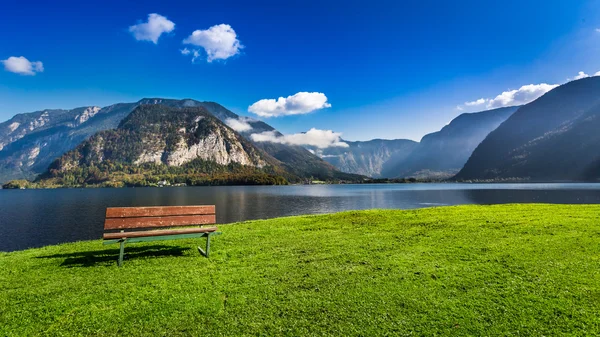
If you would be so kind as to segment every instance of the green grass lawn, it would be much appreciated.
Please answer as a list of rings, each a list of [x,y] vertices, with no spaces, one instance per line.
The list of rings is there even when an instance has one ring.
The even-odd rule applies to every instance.
[[[206,239],[131,244],[126,247],[127,256],[123,268],[117,268],[118,245],[105,246],[98,240],[0,254],[0,336],[75,335],[121,336],[234,335],[504,335],[535,336],[600,334],[600,206],[550,205],[504,205],[447,207],[404,211],[378,210],[255,221],[219,226],[224,235],[213,238],[210,260],[200,256],[195,247]]]

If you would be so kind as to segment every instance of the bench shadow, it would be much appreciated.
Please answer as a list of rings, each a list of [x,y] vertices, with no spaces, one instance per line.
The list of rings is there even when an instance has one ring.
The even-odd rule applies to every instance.
[[[44,256],[38,256],[35,258],[46,259],[55,259],[66,258],[59,266],[66,267],[91,267],[100,264],[104,264],[108,266],[116,265],[119,254],[119,248],[115,249],[109,249],[93,251],[86,251],[62,254],[56,254]],[[151,257],[181,256],[192,248],[185,247],[158,245],[135,247],[125,247],[124,261],[138,258]]]

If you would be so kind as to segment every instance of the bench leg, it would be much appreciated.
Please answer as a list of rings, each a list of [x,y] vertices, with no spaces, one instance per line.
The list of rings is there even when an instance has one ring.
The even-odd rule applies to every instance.
[[[209,233],[207,237],[206,248],[206,256],[208,259],[210,252],[210,243],[211,233]]]
[[[118,262],[118,266],[121,267],[123,263],[124,252],[125,240],[122,240],[120,243],[120,250]]]
[[[208,233],[207,235],[206,250],[204,250],[199,246],[198,245],[198,249],[200,253],[200,254],[208,258],[209,257],[210,247],[210,238],[212,233]]]

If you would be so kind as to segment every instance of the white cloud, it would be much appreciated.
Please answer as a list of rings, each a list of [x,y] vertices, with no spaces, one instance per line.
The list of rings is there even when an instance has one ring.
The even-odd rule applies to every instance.
[[[535,84],[525,85],[518,89],[504,92],[488,102],[487,107],[492,108],[521,105],[529,103],[535,100],[554,88],[559,86],[555,84],[550,84],[542,83],[540,84]]]
[[[305,114],[320,109],[332,107],[328,102],[325,94],[317,92],[300,92],[286,98],[280,97],[277,99],[262,99],[249,106],[248,111],[257,115],[264,117],[274,117],[290,115]]]
[[[595,31],[600,33],[600,28],[596,28]]]
[[[193,50],[192,64],[194,61],[200,57],[199,51],[197,50]]]
[[[482,98],[479,99],[475,101],[467,102],[464,103],[465,106],[476,106],[485,104],[487,101],[486,99]]]
[[[456,106],[456,110],[463,111],[465,107],[473,107],[484,106],[489,109],[526,104],[535,100],[551,90],[559,86],[559,84],[550,84],[543,83],[539,84],[531,84],[522,86],[519,89],[506,91],[492,99],[490,98],[481,98],[477,100],[463,103],[463,105]],[[600,71],[590,75],[580,70],[575,77],[566,79],[568,81],[577,80],[594,76],[600,76]]]
[[[196,59],[200,57],[200,55],[199,50],[195,49],[189,50],[191,49],[185,48],[181,50],[180,49],[181,54],[186,56],[191,54],[192,56],[192,63],[194,63]]]
[[[575,76],[572,80],[577,80],[585,78],[590,77],[589,75],[582,71],[578,72],[578,75]],[[570,80],[572,79],[567,79]]]
[[[176,24],[165,17],[161,15],[153,13],[148,15],[148,21],[144,23],[140,23],[129,27],[129,31],[133,34],[134,38],[139,41],[151,41],[156,45],[160,36],[164,33],[168,33],[174,30]]]
[[[43,63],[39,61],[32,62],[23,56],[17,57],[12,56],[5,60],[0,61],[4,64],[5,70],[11,72],[16,73],[22,75],[28,75],[32,76],[39,72],[43,72],[44,70]]]
[[[193,45],[204,48],[207,54],[207,61],[210,62],[221,59],[223,60],[238,54],[243,47],[237,37],[236,33],[230,25],[225,24],[221,24],[210,27],[206,30],[195,30],[190,36],[183,40],[183,43]]]
[[[551,90],[559,86],[556,84],[550,84],[543,83],[539,84],[531,84],[522,86],[518,89],[505,91],[493,98],[483,98],[473,101],[464,103],[464,107],[474,107],[485,106],[485,108],[490,109],[527,104],[535,100]]]
[[[321,130],[313,128],[305,133],[300,133],[288,135],[281,135],[274,131],[267,131],[260,133],[252,134],[251,137],[254,142],[271,142],[291,145],[312,146],[322,149],[330,147],[349,147],[349,145],[341,140],[341,133],[337,133],[330,130]]]
[[[246,118],[242,117],[237,118],[239,119],[230,118],[226,119],[225,122],[229,127],[236,131],[241,132],[252,130],[253,127],[247,122],[251,120],[251,119]]]

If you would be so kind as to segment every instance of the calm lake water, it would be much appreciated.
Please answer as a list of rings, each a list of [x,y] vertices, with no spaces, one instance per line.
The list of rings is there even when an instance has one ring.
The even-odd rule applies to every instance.
[[[595,204],[600,203],[600,184],[389,184],[385,185],[340,185],[197,187],[105,189],[8,190],[0,190],[0,251],[12,251],[60,243],[101,238],[106,207],[123,206],[191,205],[212,204],[217,205],[217,220],[220,224],[255,219],[262,219],[293,215],[330,213],[340,211],[378,208],[407,209],[449,205],[472,204],[529,203],[556,203]]]

